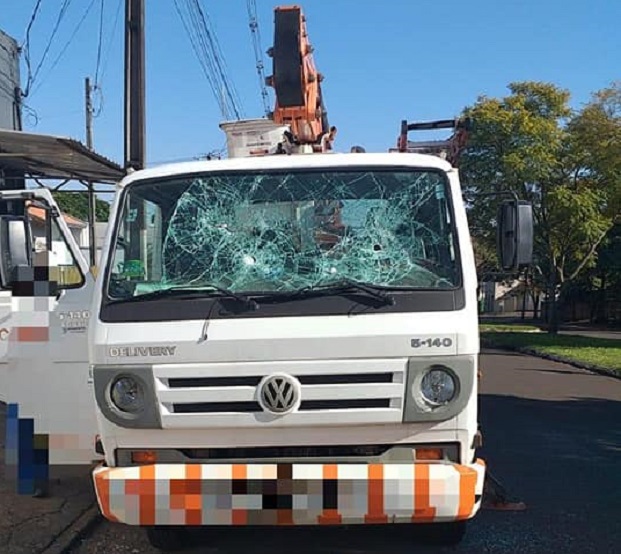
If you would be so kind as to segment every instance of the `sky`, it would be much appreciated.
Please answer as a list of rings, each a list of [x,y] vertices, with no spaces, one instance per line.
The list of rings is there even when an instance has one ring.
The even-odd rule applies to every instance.
[[[578,108],[589,100],[591,94],[621,78],[621,31],[621,2],[614,0],[387,0],[299,0],[305,14],[316,67],[324,75],[323,92],[330,123],[339,129],[335,150],[348,151],[353,144],[363,145],[368,151],[386,151],[395,145],[401,120],[452,119],[481,95],[496,97],[507,95],[509,82],[527,80],[551,82],[570,91],[572,107]],[[147,0],[146,5],[146,165],[190,159],[225,147],[226,137],[218,125],[224,118],[175,8],[174,0]],[[84,78],[95,80],[99,35],[101,0],[71,0],[25,101],[24,131],[65,135],[85,143]],[[124,69],[123,0],[104,0],[103,34],[93,134],[94,150],[122,165],[124,153],[123,73]],[[264,117],[245,0],[200,1],[217,38],[230,79],[238,94],[245,119]],[[31,65],[36,68],[42,58],[61,8],[68,0],[44,0],[30,31]],[[0,0],[0,28],[22,44],[36,0]],[[263,54],[272,44],[275,6],[294,4],[269,0],[256,0]],[[59,61],[53,65],[92,1],[92,7]],[[264,54],[265,74],[271,75],[271,59]],[[22,87],[26,87],[26,67],[23,58],[21,66]],[[274,103],[273,90],[268,88],[270,106]],[[417,139],[432,138],[422,133]]]

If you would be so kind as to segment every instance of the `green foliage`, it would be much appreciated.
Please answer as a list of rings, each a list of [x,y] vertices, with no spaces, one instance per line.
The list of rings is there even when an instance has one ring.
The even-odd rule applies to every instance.
[[[600,273],[605,274],[621,282],[621,222],[618,222],[607,234],[598,253],[598,258],[597,269]]]
[[[525,332],[539,332],[540,328],[536,326],[532,325],[518,324],[496,323],[481,323],[479,326],[480,333],[491,333],[508,332],[512,333]]]
[[[476,235],[477,248],[484,254],[494,248],[496,208],[501,197],[488,195],[502,191],[509,191],[532,203],[535,227],[534,259],[542,282],[549,291],[562,292],[564,284],[572,281],[597,262],[597,249],[618,216],[621,197],[621,91],[618,84],[595,94],[591,102],[574,114],[569,106],[570,93],[551,84],[538,82],[523,82],[509,84],[510,95],[500,99],[480,97],[474,105],[465,109],[463,115],[471,117],[474,123],[469,143],[462,157],[461,170],[465,197],[469,207],[469,217]]]
[[[553,262],[556,267],[560,283],[575,279],[580,273],[581,269],[593,267],[597,261],[592,247],[599,245],[603,238],[611,227],[611,219],[605,215],[602,205],[605,200],[600,190],[587,186],[575,187],[567,186],[550,187],[546,200],[547,215],[546,224],[550,251],[541,253],[541,257],[547,260],[549,256],[553,256]]]
[[[89,211],[88,204],[88,196],[86,192],[77,192],[59,191],[52,194],[58,204],[61,211],[84,221],[88,221],[88,215]],[[96,217],[97,221],[108,221],[110,208],[110,204],[102,199],[96,198]]]
[[[568,127],[572,137],[572,148],[577,166],[591,181],[594,187],[606,190],[608,194],[607,212],[610,217],[618,218],[621,213],[621,82],[616,82],[611,87],[601,90],[594,94],[590,103],[586,105],[582,111],[573,118]]]

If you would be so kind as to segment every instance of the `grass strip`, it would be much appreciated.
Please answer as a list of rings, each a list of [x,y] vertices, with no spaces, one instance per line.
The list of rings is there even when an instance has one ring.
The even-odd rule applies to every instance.
[[[553,356],[561,360],[614,371],[621,373],[621,340],[593,338],[573,335],[551,335],[547,333],[481,331],[481,338],[487,345],[505,348],[520,349],[526,349],[533,352],[545,355]]]

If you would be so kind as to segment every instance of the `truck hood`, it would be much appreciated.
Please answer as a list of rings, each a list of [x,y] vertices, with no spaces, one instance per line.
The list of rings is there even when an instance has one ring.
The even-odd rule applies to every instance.
[[[200,320],[176,322],[138,323],[97,323],[91,330],[91,364],[135,364],[243,362],[293,360],[377,358],[478,354],[479,340],[476,314],[464,310],[453,312],[442,312],[302,317],[260,318],[237,320]]]

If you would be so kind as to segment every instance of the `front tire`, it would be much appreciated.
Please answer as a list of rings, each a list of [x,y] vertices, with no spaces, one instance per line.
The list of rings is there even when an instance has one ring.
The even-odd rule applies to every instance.
[[[148,540],[151,545],[162,552],[179,552],[184,546],[184,539],[183,530],[173,526],[162,526],[160,527],[148,527],[146,530]]]

